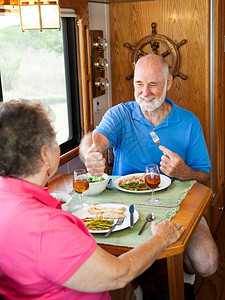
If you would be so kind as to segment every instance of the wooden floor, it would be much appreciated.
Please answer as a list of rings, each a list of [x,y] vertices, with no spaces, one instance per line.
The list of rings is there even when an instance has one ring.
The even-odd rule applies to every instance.
[[[213,236],[219,250],[220,256],[220,261],[218,269],[216,273],[211,276],[207,278],[197,278],[195,285],[195,296],[196,300],[202,300],[206,299],[215,300],[225,300],[225,211],[224,211],[221,219],[217,229]]]

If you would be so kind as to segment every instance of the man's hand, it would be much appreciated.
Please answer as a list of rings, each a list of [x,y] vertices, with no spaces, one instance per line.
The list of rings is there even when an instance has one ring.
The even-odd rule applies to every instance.
[[[101,137],[99,133],[95,132],[93,132],[92,135],[92,144],[85,156],[85,165],[87,169],[91,176],[102,176],[103,172],[104,174],[105,164],[105,159],[103,156],[103,151],[101,141]]]
[[[167,246],[168,246],[176,242],[184,232],[185,228],[183,227],[179,224],[174,222],[170,222],[166,220],[159,224],[159,225],[154,221],[152,222],[151,229],[153,235],[160,236],[166,241]]]
[[[182,181],[189,180],[195,180],[203,184],[208,184],[210,177],[210,173],[207,172],[194,170],[189,167],[179,155],[171,151],[165,147],[160,145],[159,148],[164,154],[161,158],[160,166],[160,170],[165,174],[170,177],[174,177]]]
[[[179,179],[180,180],[189,180],[191,172],[191,171],[190,167],[188,167],[182,158],[177,154],[171,151],[165,147],[163,146],[159,146],[159,148],[164,154],[161,158],[160,166],[160,170],[166,175],[170,177],[174,177]]]

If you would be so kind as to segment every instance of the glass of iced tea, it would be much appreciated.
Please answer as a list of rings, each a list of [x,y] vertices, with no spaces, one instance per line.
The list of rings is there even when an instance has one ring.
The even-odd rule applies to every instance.
[[[146,166],[145,173],[145,182],[148,187],[148,188],[152,190],[152,195],[150,199],[146,200],[146,204],[147,203],[154,205],[161,203],[161,200],[155,197],[155,193],[154,190],[159,186],[160,182],[160,174],[158,166],[155,164],[150,164]]]
[[[88,177],[85,169],[76,169],[78,170],[74,170],[73,181],[73,188],[76,193],[79,194],[80,202],[80,204],[75,206],[75,211],[80,209],[86,206],[88,206],[85,202],[84,204],[83,195],[84,193],[88,191],[89,187]]]

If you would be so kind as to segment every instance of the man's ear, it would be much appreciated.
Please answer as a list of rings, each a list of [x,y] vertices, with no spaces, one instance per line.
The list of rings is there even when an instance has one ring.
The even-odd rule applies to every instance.
[[[167,80],[167,91],[169,91],[172,85],[173,79],[172,73],[171,75],[169,72]]]
[[[47,146],[45,145],[44,144],[41,148],[40,154],[41,152],[41,158],[43,162],[47,165],[49,164],[49,159],[48,154],[49,150]]]

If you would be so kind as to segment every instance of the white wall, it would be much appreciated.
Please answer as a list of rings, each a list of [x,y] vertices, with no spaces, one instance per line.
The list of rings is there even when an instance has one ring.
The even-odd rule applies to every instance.
[[[109,4],[97,3],[89,3],[89,22],[90,30],[102,30],[103,32],[103,37],[107,39],[108,45],[107,49],[104,52],[104,57],[108,60],[109,64],[109,68],[108,69],[105,73],[106,77],[109,81],[109,89],[107,89],[105,94],[101,96],[94,98],[94,102],[97,101],[100,103],[100,111],[101,112],[97,113],[94,112],[94,126],[98,125],[101,120],[102,117],[106,111],[110,108],[112,104],[111,89],[111,68],[110,61],[111,63],[110,52],[110,37],[109,14]]]

